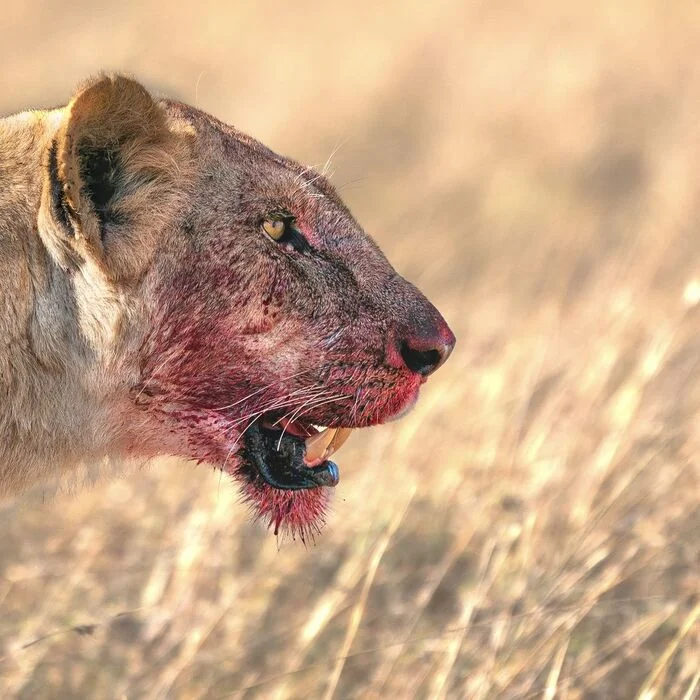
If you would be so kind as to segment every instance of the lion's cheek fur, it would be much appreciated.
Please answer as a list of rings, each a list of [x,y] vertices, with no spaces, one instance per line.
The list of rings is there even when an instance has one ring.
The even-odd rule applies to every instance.
[[[125,456],[141,458],[155,456],[165,453],[178,454],[196,461],[213,465],[233,479],[239,488],[243,500],[250,510],[251,516],[273,530],[277,534],[286,534],[306,540],[319,532],[325,521],[333,490],[326,488],[297,491],[283,491],[272,488],[250,471],[250,467],[241,458],[238,452],[242,438],[242,431],[231,426],[231,421],[216,413],[210,411],[190,409],[178,409],[150,406],[137,438],[127,447]]]

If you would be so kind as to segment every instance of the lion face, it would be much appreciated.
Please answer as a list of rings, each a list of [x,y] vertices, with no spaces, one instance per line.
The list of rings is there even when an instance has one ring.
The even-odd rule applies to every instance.
[[[132,314],[120,336],[130,375],[127,408],[121,403],[119,422],[130,436],[127,442],[130,455],[174,454],[215,465],[238,480],[256,515],[274,527],[304,536],[321,525],[330,491],[340,478],[337,465],[331,459],[353,430],[397,418],[412,407],[424,382],[448,357],[456,339],[440,314],[416,288],[399,276],[350,213],[323,175],[277,155],[255,141],[199,111],[178,103],[160,102],[143,117],[151,127],[151,140],[135,149],[126,137],[112,137],[107,148],[98,137],[70,136],[79,156],[89,160],[77,166],[83,199],[90,198],[101,248],[100,269],[131,301]],[[118,102],[120,92],[133,90],[131,81],[105,79],[95,87],[109,94],[100,104]],[[80,227],[81,219],[66,187],[59,187],[57,207]],[[143,251],[138,262],[131,261],[124,246],[136,244]],[[111,273],[110,252],[120,265],[118,274]],[[176,146],[179,155],[174,162],[166,156]]]

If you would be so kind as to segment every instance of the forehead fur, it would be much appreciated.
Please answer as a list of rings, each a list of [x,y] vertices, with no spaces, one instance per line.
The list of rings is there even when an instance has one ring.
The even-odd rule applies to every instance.
[[[301,190],[312,186],[315,194],[322,195],[349,215],[349,211],[328,179],[321,173],[292,159],[280,155],[250,136],[204,112],[184,103],[163,99],[160,103],[173,121],[184,123],[194,128],[198,139],[205,147],[199,151],[210,166],[225,165],[230,167],[232,158],[236,160],[236,166],[242,171],[253,170],[257,175],[259,167],[275,168],[279,176],[286,175]]]

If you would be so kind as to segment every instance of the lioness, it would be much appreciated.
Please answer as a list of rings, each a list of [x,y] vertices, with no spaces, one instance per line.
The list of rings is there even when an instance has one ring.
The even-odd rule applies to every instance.
[[[122,76],[102,76],[80,89],[65,108],[42,112],[30,111],[0,120],[0,391],[0,494],[11,494],[81,463],[175,455],[212,464],[236,478],[257,516],[273,527],[302,535],[322,524],[330,488],[338,482],[338,468],[329,458],[356,428],[381,423],[405,413],[416,400],[420,386],[448,357],[456,339],[439,313],[416,288],[399,276],[353,218],[330,184],[321,174],[276,154],[248,136],[183,103],[153,99],[141,84]]]

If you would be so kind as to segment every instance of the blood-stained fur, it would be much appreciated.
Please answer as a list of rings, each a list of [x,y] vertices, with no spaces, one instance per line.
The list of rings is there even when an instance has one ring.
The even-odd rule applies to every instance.
[[[216,466],[236,478],[256,515],[271,525],[302,534],[322,523],[329,492],[318,465],[304,466],[304,438],[319,428],[361,428],[394,418],[412,405],[424,380],[447,358],[455,339],[439,313],[414,286],[398,276],[322,175],[281,156],[212,117],[182,103],[154,99],[135,80],[106,75],[82,87],[66,108],[45,112],[26,112],[0,121],[0,386],[0,493],[9,494],[82,463],[176,455]],[[266,473],[268,461],[288,479],[282,487]],[[306,475],[317,481],[304,487]]]

